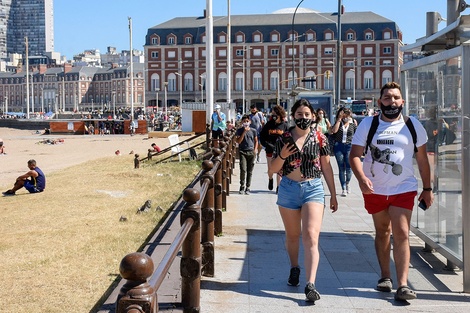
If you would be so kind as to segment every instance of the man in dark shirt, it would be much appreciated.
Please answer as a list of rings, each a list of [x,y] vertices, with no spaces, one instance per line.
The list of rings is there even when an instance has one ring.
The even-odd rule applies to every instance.
[[[254,166],[256,153],[258,145],[258,141],[257,130],[249,125],[251,124],[250,118],[247,114],[242,117],[242,127],[237,130],[236,135],[236,141],[239,146],[240,172],[240,188],[239,193],[250,194],[250,189],[252,174]]]
[[[41,169],[36,166],[36,161],[32,159],[28,161],[28,167],[30,170],[25,174],[18,177],[12,189],[6,191],[2,193],[5,196],[14,196],[16,191],[24,187],[26,189],[31,193],[36,193],[41,192],[45,189],[46,183],[46,179],[44,174]]]

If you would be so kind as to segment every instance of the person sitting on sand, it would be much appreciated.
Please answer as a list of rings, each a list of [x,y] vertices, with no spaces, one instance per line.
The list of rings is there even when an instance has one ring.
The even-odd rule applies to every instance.
[[[36,193],[44,191],[46,184],[46,179],[44,174],[41,169],[36,166],[36,161],[32,159],[27,162],[29,171],[23,175],[19,176],[16,180],[13,188],[1,193],[5,196],[14,196],[16,191],[23,187],[31,193]]]
[[[2,155],[6,154],[5,149],[5,147],[3,143],[3,139],[0,138],[0,155]]]

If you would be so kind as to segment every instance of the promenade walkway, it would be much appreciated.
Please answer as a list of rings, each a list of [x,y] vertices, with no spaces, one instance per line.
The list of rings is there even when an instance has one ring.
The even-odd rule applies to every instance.
[[[322,297],[314,305],[306,302],[303,290],[305,285],[305,272],[303,268],[303,251],[300,256],[301,268],[301,283],[299,287],[291,287],[286,284],[290,267],[287,255],[285,251],[283,226],[277,209],[275,192],[267,190],[267,167],[263,151],[261,159],[255,166],[250,195],[238,195],[239,181],[237,161],[235,174],[232,178],[231,191],[228,198],[227,211],[223,213],[223,235],[215,239],[215,277],[211,278],[204,277],[202,282],[201,301],[201,312],[245,313],[308,312],[409,312],[470,312],[470,295],[462,293],[462,273],[444,270],[446,262],[438,253],[423,252],[424,243],[411,233],[412,256],[409,277],[409,285],[418,293],[418,299],[405,303],[395,302],[393,293],[375,292],[374,288],[380,276],[374,248],[374,230],[371,218],[363,208],[362,196],[354,177],[352,183],[352,193],[346,197],[338,196],[339,210],[335,213],[325,210],[322,232],[320,238],[320,250],[321,256],[316,285]],[[336,174],[336,163],[333,157],[332,162]]]

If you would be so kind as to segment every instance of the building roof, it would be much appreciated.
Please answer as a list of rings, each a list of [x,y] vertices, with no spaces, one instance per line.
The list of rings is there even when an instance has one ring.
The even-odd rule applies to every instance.
[[[271,14],[237,15],[232,15],[230,22],[232,29],[232,34],[238,31],[242,31],[248,34],[254,31],[260,31],[267,35],[274,30],[280,31],[281,35],[280,41],[287,39],[292,28],[292,13],[285,13],[281,10]],[[161,37],[171,34],[175,34],[178,38],[178,44],[182,44],[183,36],[189,33],[195,38],[194,42],[197,43],[200,35],[205,32],[205,27],[206,21],[204,17],[177,17],[155,26],[148,29],[147,38],[147,44],[150,44],[148,37],[157,32]],[[386,27],[390,28],[394,33],[396,39],[399,29],[395,22],[372,12],[348,12],[341,15],[342,29],[343,34],[347,29],[354,28],[356,31],[362,29],[371,28],[377,30],[377,39],[381,39],[381,31]],[[307,12],[297,11],[295,18],[295,31],[300,33],[313,28],[319,35],[319,41],[322,32],[327,29],[334,30],[336,33],[337,13],[321,13],[311,10]],[[227,23],[228,21],[226,16],[213,16],[214,33],[226,32]],[[251,36],[247,36],[246,42],[250,42]]]

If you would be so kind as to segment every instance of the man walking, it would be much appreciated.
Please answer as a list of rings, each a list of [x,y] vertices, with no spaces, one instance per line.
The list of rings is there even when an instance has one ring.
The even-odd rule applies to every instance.
[[[251,125],[250,119],[248,115],[244,115],[242,118],[242,127],[237,130],[235,139],[239,146],[240,179],[240,187],[239,194],[250,194],[250,190],[252,175],[253,170],[255,161],[255,154],[257,150],[258,144],[258,140],[257,131]]]
[[[405,117],[401,114],[405,101],[402,97],[400,85],[394,82],[389,82],[382,87],[378,103],[381,113],[378,118],[378,124],[374,132],[373,121],[374,117],[367,117],[360,123],[353,138],[350,159],[351,168],[359,183],[360,188],[363,194],[365,208],[372,216],[376,232],[375,241],[376,252],[381,271],[381,277],[378,282],[376,289],[383,292],[391,292],[393,287],[390,268],[391,236],[393,232],[393,254],[397,276],[397,290],[394,298],[399,301],[411,300],[416,298],[416,293],[407,285],[410,256],[409,238],[410,222],[419,183],[414,175],[413,160],[414,151],[424,189],[419,194],[418,201],[424,201],[427,208],[433,204],[433,196],[430,175],[430,168],[426,152],[426,146],[427,136],[424,128],[419,121],[411,117]],[[369,129],[374,133],[371,141],[369,135]],[[366,148],[366,153],[363,163],[361,158]]]
[[[257,110],[256,104],[252,104],[250,107],[250,112],[251,112],[249,116],[251,123],[251,127],[255,128],[257,132],[257,136],[259,137],[262,129],[265,124],[265,119],[263,113]],[[258,145],[256,152],[256,161],[259,162],[259,158],[262,147],[261,145]]]

